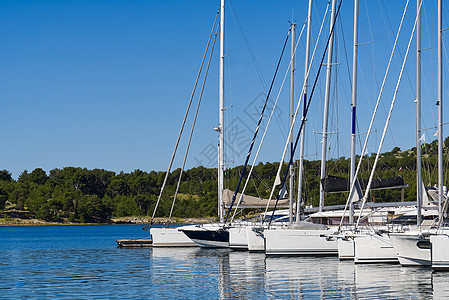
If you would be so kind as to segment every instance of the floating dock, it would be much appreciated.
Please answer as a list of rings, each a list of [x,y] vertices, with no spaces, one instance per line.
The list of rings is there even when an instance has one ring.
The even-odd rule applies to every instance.
[[[150,239],[124,239],[120,240],[116,240],[117,244],[117,247],[122,248],[135,248],[148,247],[152,247],[152,240]]]

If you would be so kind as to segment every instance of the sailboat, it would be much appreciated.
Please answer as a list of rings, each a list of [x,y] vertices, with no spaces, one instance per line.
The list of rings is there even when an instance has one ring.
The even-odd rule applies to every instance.
[[[287,228],[270,228],[264,230],[265,246],[265,253],[268,255],[337,255],[337,246],[336,241],[326,238],[326,235],[330,234],[335,230],[325,225],[302,221],[292,224]],[[325,168],[324,164],[326,159],[325,155],[327,142],[327,113],[329,105],[331,75],[334,31],[337,13],[336,6],[336,0],[332,0],[332,5],[330,23],[330,32],[328,42],[328,52],[325,99],[325,108],[323,120],[322,161],[322,178],[324,177],[323,172]],[[320,212],[324,206],[320,196]],[[310,67],[306,63],[306,68]]]
[[[417,208],[417,222],[416,226],[411,227],[402,232],[390,233],[390,237],[400,263],[404,266],[429,266],[432,264],[430,236],[436,234],[438,230],[435,225],[436,217],[429,220],[421,220],[422,209],[421,204],[423,196],[427,197],[421,178],[421,160],[420,145],[421,127],[420,120],[421,78],[420,73],[421,69],[420,46],[420,15],[419,10],[422,0],[417,0],[418,21],[417,28],[417,106],[417,182],[417,199],[418,203]],[[439,123],[438,127],[439,133],[438,138],[439,150],[442,143],[442,136],[439,134],[442,133],[441,118],[441,85],[439,77],[438,82],[438,97]],[[438,52],[438,71],[440,76],[441,70],[441,51],[439,47]],[[441,208],[442,198],[440,198],[438,209],[439,213],[439,223],[442,219]],[[438,160],[442,160],[442,152],[438,152]],[[441,18],[440,7],[438,7],[438,18]],[[442,177],[439,176],[439,185],[442,184]],[[441,46],[440,36],[439,34],[438,47]],[[447,230],[441,228],[440,233]],[[439,165],[439,172],[442,172],[442,167],[440,170],[440,162]],[[439,196],[443,197],[442,190]],[[441,25],[439,20],[439,26]]]
[[[262,122],[263,117],[283,55],[288,37],[286,38],[278,64],[269,90],[253,137],[250,146],[235,192],[232,195],[231,202],[229,199],[232,192],[223,189],[223,178],[224,164],[223,159],[224,155],[223,150],[223,137],[224,133],[223,118],[223,93],[224,39],[224,0],[221,1],[220,18],[220,76],[219,93],[220,97],[219,106],[219,127],[215,128],[219,135],[219,139],[218,190],[219,190],[218,207],[220,222],[213,224],[206,224],[191,226],[186,226],[178,228],[198,245],[202,247],[230,247],[230,231],[237,235],[235,239],[231,239],[233,248],[247,248],[245,241],[246,231],[238,229],[232,230],[233,227],[242,228],[247,224],[240,222],[229,223],[228,220],[235,201],[239,197],[239,205],[250,202],[255,203],[260,207],[260,203],[266,204],[269,208],[269,201],[265,199],[261,199],[256,197],[246,196],[242,204],[242,196],[238,192],[241,183],[258,133]],[[226,217],[224,213],[227,208]]]
[[[417,196],[417,222],[416,227],[409,228],[403,232],[394,232],[389,235],[400,263],[405,266],[412,265],[430,265],[430,242],[428,238],[428,228],[421,225],[421,207],[423,192],[423,187],[421,175],[421,142],[418,137],[417,142]],[[417,136],[421,136],[421,117],[420,113],[421,107],[421,55],[420,51],[421,43],[421,18],[420,7],[423,0],[417,0],[417,20],[416,25],[417,29],[416,33],[417,49],[416,81],[417,85],[416,93],[417,129]]]
[[[220,45],[219,76],[219,124],[214,130],[218,132],[219,137],[218,148],[218,214],[220,223],[216,224],[204,224],[178,227],[180,228],[177,229],[188,237],[199,246],[204,247],[229,247],[229,232],[223,227],[224,213],[223,191],[224,187],[223,183],[224,179],[224,129],[223,125],[224,119],[224,41],[224,28],[225,14],[224,16],[225,1],[221,0],[220,5]]]
[[[356,226],[348,231],[341,233],[338,240],[339,252],[340,259],[349,259],[353,256],[355,263],[372,263],[376,262],[391,263],[396,263],[398,260],[392,242],[388,233],[391,228],[384,226],[377,226],[373,228],[361,228],[358,226],[360,221],[360,216]],[[370,178],[367,189],[363,198],[362,208],[364,208],[369,191],[372,186],[372,178],[382,145],[384,138],[383,134],[374,165]],[[390,108],[390,112],[384,128],[384,134],[388,125],[394,103],[396,98],[397,90],[399,85],[407,55],[406,55],[404,60],[399,78],[396,87],[396,91]],[[419,12],[421,8],[420,1],[417,4],[417,19],[415,26],[419,27]],[[383,86],[385,82],[392,56],[391,56],[384,79]],[[351,190],[354,190],[355,180],[351,180]],[[364,148],[362,151],[365,151],[366,144],[368,137],[367,135]],[[411,38],[407,50],[407,54],[410,47]],[[371,125],[368,131],[368,136],[371,129]],[[353,78],[356,78],[356,73],[354,73]],[[394,52],[396,41],[392,52]],[[405,7],[403,18],[405,14],[406,9]],[[381,90],[378,100],[380,100]],[[352,201],[348,197],[348,202]],[[417,47],[419,51],[419,43]],[[404,212],[405,207],[401,211]],[[355,30],[357,28],[355,23]],[[400,25],[398,35],[401,27]],[[374,112],[373,119],[375,114]],[[377,103],[376,108],[377,111]]]
[[[266,251],[266,246],[265,231],[271,228],[271,230],[277,229],[282,230],[287,229],[293,226],[296,227],[300,226],[303,208],[302,191],[303,175],[304,145],[304,134],[301,134],[300,149],[300,157],[298,183],[298,197],[296,205],[295,224],[292,223],[293,215],[293,205],[290,206],[289,217],[290,215],[288,224],[281,224],[269,221],[269,224],[256,224],[252,226],[248,226],[246,230],[248,242],[248,247],[249,251]],[[308,86],[308,78],[310,70],[310,53],[312,0],[309,0],[308,6],[307,27],[307,35],[305,59],[304,78],[304,84],[301,94],[301,98],[303,95],[304,103],[303,101],[304,108],[302,116],[302,132],[305,132],[305,127],[307,112],[307,104],[308,96],[307,92]],[[291,115],[296,116],[297,112],[293,113],[292,107],[293,103],[294,79],[294,63],[293,40],[292,42],[291,82],[291,91],[290,95],[291,99]],[[295,117],[291,119],[290,126],[290,134],[281,162],[284,160],[285,151],[287,148],[288,143],[290,143],[291,155],[290,159],[293,160],[293,155],[294,151],[292,134]],[[293,188],[292,171],[290,171],[290,191],[289,193],[291,201],[293,198]],[[317,227],[308,223],[307,223],[302,225],[304,230],[307,226],[309,229]],[[279,167],[277,178],[280,177],[280,169]],[[299,102],[296,112],[298,110],[300,102]],[[277,184],[281,183],[279,178]],[[319,228],[323,228],[323,226],[318,225]],[[275,185],[273,187],[272,193],[274,191]],[[326,15],[322,18],[324,19]]]
[[[271,215],[272,211],[262,213],[248,220],[239,220],[236,222],[231,222],[232,226],[228,226],[229,236],[229,247],[233,250],[255,250],[250,248],[249,236],[251,236],[251,229],[258,226],[262,226]],[[262,199],[252,196],[244,195],[243,200],[239,204],[239,208],[264,208],[268,205],[269,208],[273,208],[275,203],[271,203],[266,199]],[[277,225],[284,225],[288,223],[290,209],[278,209],[281,208],[287,208],[289,205],[289,199],[283,199],[281,203],[277,207],[274,218]],[[231,203],[233,192],[225,189],[225,202]],[[240,199],[241,195],[239,192],[236,197]],[[226,205],[226,207],[230,207],[230,205]],[[226,201],[227,198],[230,201]]]
[[[438,0],[438,103],[437,101],[438,109],[438,186],[438,194],[439,220],[438,229],[436,234],[430,236],[431,252],[431,265],[433,270],[449,270],[449,227],[443,225],[443,217],[446,212],[448,203],[447,190],[446,191],[446,197],[443,208],[443,201],[444,197],[443,192],[444,189],[443,184],[443,132],[442,122],[443,118],[442,111],[442,56],[442,1]]]
[[[190,238],[176,228],[166,226],[162,227],[154,227],[150,226],[150,231],[153,243],[153,247],[187,247],[198,246]],[[175,156],[188,114],[203,67],[214,32],[215,31],[218,12],[215,19],[201,64],[195,83],[194,87],[181,127],[169,165],[160,192],[158,199],[155,206],[151,220],[154,219],[157,208],[162,196]],[[190,135],[183,162],[171,208],[169,218],[171,218],[178,193],[184,168],[186,161],[195,125],[202,96],[202,91],[201,93],[198,102],[190,133]],[[203,89],[206,80],[212,55],[212,51],[210,51],[209,56],[209,63],[208,61],[203,82]],[[215,38],[213,44],[215,44]]]
[[[357,233],[353,236],[354,246],[354,263],[398,263],[398,259],[394,250],[392,243],[388,234],[389,230],[380,228],[367,228],[367,230]],[[395,92],[391,103],[390,108],[376,156],[372,169],[369,182],[362,201],[362,209],[366,202],[371,185],[372,180],[377,164],[382,146],[385,139],[386,130],[387,130],[397,96],[397,92],[399,87],[412,40],[410,36],[408,45],[396,85]],[[414,25],[411,36],[413,36],[418,20],[418,15]],[[419,4],[418,8],[418,12],[420,11],[421,7]],[[358,220],[356,227],[358,229],[359,222]]]

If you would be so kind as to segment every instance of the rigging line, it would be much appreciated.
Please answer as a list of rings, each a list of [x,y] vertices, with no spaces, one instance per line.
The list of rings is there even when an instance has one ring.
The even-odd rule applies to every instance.
[[[230,0],[229,1],[229,3],[232,11],[235,17],[235,21],[240,32],[243,38],[245,45],[247,48],[255,68],[263,87],[265,93],[266,93],[267,85],[264,78],[259,66],[256,61],[255,56],[251,48],[248,40],[234,8]],[[277,115],[274,115],[282,134],[283,134],[282,130],[286,131],[285,130],[285,126],[283,126],[283,124],[279,119]]]
[[[316,86],[318,79],[320,73],[322,68],[326,53],[328,49],[331,38],[334,32],[336,22],[341,8],[342,0],[340,0],[336,14],[335,14],[332,26],[332,29],[329,35],[320,64],[318,70],[313,86],[310,96],[308,100],[304,115],[306,116],[310,106]],[[280,192],[276,198],[276,200],[272,214],[269,222],[268,227],[269,228],[273,219],[274,215],[274,211],[275,211],[278,203],[287,178],[288,177],[289,169],[292,164],[293,158],[299,139],[302,130],[305,122],[303,118],[298,133],[296,137],[295,144],[288,164],[280,188]]]
[[[370,35],[370,40],[372,41],[374,40],[373,35],[372,29],[370,16],[369,11],[367,5],[367,1],[365,0],[365,5],[366,17],[368,24],[369,31]],[[374,57],[374,54],[373,55]]]
[[[398,92],[399,87],[405,67],[406,62],[411,44],[416,27],[418,15],[421,10],[422,4],[421,0],[419,7],[415,20],[413,28],[409,41],[399,76],[396,86],[393,98],[391,104],[389,112],[381,139],[378,149],[375,161],[374,162],[369,181],[368,182],[362,202],[362,207],[361,205],[359,216],[356,227],[358,227],[362,214],[362,212],[366,203],[370,189],[374,172],[376,168],[380,153],[385,137],[386,131],[388,127],[391,116]]]
[[[337,129],[340,128],[339,121],[340,123],[340,116],[339,109],[340,105],[338,105],[341,100],[339,99],[351,99],[348,96],[344,87],[346,85],[340,85],[340,89],[338,84],[341,77],[342,71],[339,67],[342,64],[336,64],[335,69],[332,76],[334,81],[331,100],[333,112],[330,126],[336,128],[333,130],[331,130],[336,132],[335,140],[336,147],[332,149],[335,153],[330,154],[330,157],[335,157],[340,158],[340,150],[343,154],[346,152],[343,145],[340,141],[340,131]],[[339,60],[343,62],[341,55],[338,50],[340,46],[341,40],[340,42],[337,37],[335,44],[336,45],[335,52],[335,61]],[[342,29],[341,33],[343,37],[343,45],[344,51],[346,58],[346,63],[345,63],[348,68],[348,76],[351,83],[351,78],[349,72],[349,67],[344,36]],[[331,136],[329,140],[329,145],[328,149],[330,148],[333,137]],[[340,98],[339,93],[342,89],[344,97]],[[350,88],[352,92],[352,87],[350,83]],[[341,24],[341,15],[339,18]],[[338,26],[341,28],[344,26]],[[335,30],[338,32],[340,30]]]
[[[422,76],[421,80],[424,87],[426,97],[421,97],[421,102],[422,104],[426,104],[426,107],[431,107],[430,99],[436,99],[434,98],[429,97],[429,89],[427,83],[427,76]],[[422,15],[424,15],[424,21],[426,25],[427,36],[429,40],[429,44],[430,46],[430,41],[429,30],[427,20],[426,10],[425,9],[425,5],[423,5],[422,10]],[[428,126],[426,120],[429,118],[424,118],[422,112],[421,115],[421,123],[423,124],[424,128]],[[436,117],[435,112],[432,108],[429,112],[433,115],[432,116],[431,120],[437,120],[437,115]],[[433,64],[430,64],[430,74],[436,74],[436,72],[433,72]],[[433,61],[432,51],[430,51],[431,62],[432,61]],[[421,47],[420,52],[423,53],[422,50],[426,47]],[[429,46],[428,50],[432,50]],[[421,61],[423,61],[422,58]]]
[[[236,196],[246,169],[247,164],[249,159],[261,124],[266,107],[273,87],[280,64],[281,63],[285,48],[287,44],[289,36],[291,32],[290,29],[288,33],[289,34],[287,34],[281,54],[269,89],[260,117],[252,140],[251,143],[240,177],[230,205],[224,221],[224,224],[226,224],[236,198]]]
[[[283,139],[284,138],[285,138],[287,130],[284,122],[281,121],[279,115],[277,114],[273,114],[274,117],[280,130]],[[304,31],[307,21],[306,20],[303,24],[303,26],[299,35],[299,37],[295,46],[294,53],[295,56],[299,45],[299,43],[301,40],[302,35]],[[286,73],[277,97],[276,101],[276,103],[279,98],[287,77],[288,73],[288,68],[286,72]],[[291,64],[291,62],[290,61],[289,64],[289,68]]]
[[[232,124],[236,119],[234,113],[234,109],[227,110],[227,108],[232,108],[234,104],[233,90],[233,75],[232,66],[233,68],[232,59],[233,59],[232,55],[226,55],[227,59],[224,60],[226,76],[226,88],[224,100],[225,109],[227,113],[223,113],[223,128],[227,128],[226,124]],[[232,164],[237,160],[238,154],[232,150],[237,149],[235,138],[229,141],[228,135],[233,135],[227,131],[229,130],[223,130],[223,141],[228,141],[228,142],[223,145],[223,158],[225,165],[223,166],[224,170],[236,165]],[[224,179],[224,186],[229,187],[230,181],[229,177]],[[225,43],[226,45],[228,36],[226,34],[225,39],[226,39]]]
[[[184,127],[190,108],[196,89],[202,70],[207,54],[212,37],[220,10],[218,10],[213,24],[212,28],[202,60],[200,68],[198,72],[194,86],[187,108],[181,127],[171,159],[163,182],[159,196],[157,201],[151,218],[150,227],[152,223],[159,204],[170,172],[177,150],[179,143]]]
[[[331,141],[335,138],[336,147],[332,149],[333,155],[329,152],[329,157],[335,157],[335,151],[338,158],[341,156],[339,151],[341,146],[339,136],[340,138],[339,125],[339,105],[338,107],[339,99],[339,90],[338,85],[341,71],[339,67],[340,64],[336,64],[334,68],[335,70],[332,75],[334,82],[332,90],[332,97],[330,97],[331,104],[334,112],[331,117],[331,127],[334,127],[336,132],[335,137],[331,136],[329,140],[329,144],[328,149],[330,149],[331,145]],[[338,61],[339,56],[341,61],[340,53],[339,51],[340,47],[340,43],[338,33],[339,32],[338,27],[342,27],[340,21],[337,25],[336,24],[337,28],[335,36],[334,61]],[[346,94],[342,86],[343,93]],[[349,97],[343,97],[347,99]]]
[[[366,0],[364,1],[366,14],[366,19],[368,23],[369,32],[370,36],[370,41],[374,41],[369,11],[367,6],[367,2]],[[366,51],[369,57],[371,64],[372,71],[373,77],[373,90],[375,90],[375,86],[377,85],[377,79],[375,70],[374,65],[372,62],[370,52],[366,46]],[[366,100],[370,98],[368,95],[367,89],[363,72],[361,72],[363,68],[358,67],[359,71],[359,75],[361,79],[365,93]],[[356,139],[356,143],[358,140],[358,145],[361,150],[362,146],[362,139],[360,135],[357,135]],[[356,129],[360,132],[359,118],[356,118]],[[371,106],[369,101],[367,101],[368,103],[369,110],[371,111]],[[371,45],[373,51],[372,55],[374,58],[374,47]],[[362,26],[362,32],[363,36],[365,36],[364,31]],[[352,84],[351,86],[351,93],[352,91]],[[367,40],[366,37],[365,40]]]
[[[375,68],[373,61],[375,55],[374,53],[375,47],[373,46],[374,42],[371,44],[372,54],[368,48],[369,47],[364,47],[368,56],[372,71],[372,87],[373,91],[379,90],[379,85],[377,79]],[[360,30],[365,40],[374,41],[370,17],[369,10],[367,6],[367,0],[364,1],[365,4],[366,18],[368,22],[369,30],[369,39],[366,38],[365,34],[364,27],[360,27]],[[359,77],[361,77],[361,80],[365,94],[366,99],[371,99],[367,90],[367,85],[365,81],[365,77],[363,72],[363,68],[358,67],[359,71]],[[372,112],[373,110],[369,101],[365,101],[367,102],[369,111]],[[362,146],[361,136],[358,137],[359,142],[360,150]],[[359,129],[358,119],[356,125]]]
[[[362,150],[354,177],[354,179],[351,184],[350,192],[344,209],[342,218],[340,222],[339,229],[341,228],[344,218],[346,212],[350,201],[353,194],[355,190],[355,184],[357,181],[357,176],[359,172],[367,146],[368,142],[377,112],[380,102],[383,91],[389,71],[393,57],[402,27],[409,1],[407,0],[396,36],[391,53],[387,67],[378,96],[375,107],[365,139],[364,145]],[[376,132],[376,138],[377,136],[377,130]]]
[[[414,86],[411,81],[410,78],[409,74],[408,74],[407,70],[405,70],[405,74],[411,90],[415,94]],[[385,7],[384,3],[382,2],[385,12],[385,14],[387,18],[390,28],[391,30],[392,28],[391,22],[390,20],[387,9]],[[402,57],[402,53],[400,49],[398,47],[398,51],[401,58]],[[392,36],[388,35],[390,39],[392,38],[390,37]]]
[[[248,182],[249,178],[250,178],[261,148],[267,132],[271,121],[280,96],[282,90],[290,69],[291,67],[291,60],[287,69],[277,97],[273,107],[262,137],[257,151],[253,161],[252,166],[248,175],[248,178],[245,184],[241,193],[241,195],[238,202],[237,203],[236,209],[238,208],[242,201],[244,192],[245,192]],[[297,54],[296,53],[297,48],[301,39],[305,26],[307,23],[307,17],[306,20],[303,25],[300,35],[295,47],[293,55]],[[231,219],[232,220],[234,219],[235,215],[235,210],[234,213]]]
[[[234,8],[231,0],[228,0],[228,4],[229,3],[234,16],[235,16],[235,21],[238,26],[239,29],[248,51],[250,55],[250,57],[253,63],[260,80],[262,84],[262,86],[265,92],[266,92],[267,88],[267,84],[264,78],[259,66],[256,61],[255,56],[251,48],[248,40]]]
[[[380,88],[379,85],[375,71],[375,65],[373,61],[374,55],[374,46],[373,49],[373,53],[371,56],[371,54],[367,49],[367,53],[371,67],[373,71],[373,85],[375,85],[379,91]],[[387,10],[382,6],[378,0],[379,7],[384,21],[385,26],[388,29],[387,23],[385,19],[385,14],[384,16],[383,10]],[[369,17],[367,5],[365,5],[365,8],[367,12],[368,20],[370,28],[370,36],[371,40],[374,40],[370,23],[370,19]],[[389,128],[390,134],[392,138],[393,142],[394,145],[395,143],[393,133],[392,134],[391,128]],[[386,109],[384,104],[383,102],[381,103],[385,114],[386,114]],[[391,44],[391,36],[389,31],[387,31],[388,37]],[[388,22],[391,29],[391,24],[390,20],[387,14]],[[402,56],[402,54],[399,48],[398,49],[399,55]],[[362,26],[362,33],[364,36],[364,31]],[[363,74],[362,76],[362,83],[363,81]],[[368,104],[370,104],[369,101]]]
[[[261,197],[258,191],[258,189],[256,185],[255,181],[253,178],[252,182],[254,186],[255,190],[257,193],[259,199],[261,199]]]
[[[427,82],[427,76],[422,76],[423,78],[425,88],[427,97],[426,101],[430,108],[431,106],[431,102],[434,102],[429,99],[436,99],[435,94],[435,89],[431,89],[429,93],[429,88]],[[423,6],[423,13],[427,31],[428,45],[431,45],[431,41],[429,29],[427,13],[426,8],[427,7]],[[430,61],[434,61],[434,52],[430,46]],[[434,71],[434,64],[430,64],[430,74],[436,74],[438,73]],[[431,110],[432,116],[432,120],[437,120],[437,115],[436,117],[435,112],[432,108]],[[432,94],[432,96],[429,95]]]
[[[178,182],[176,188],[175,194],[173,199],[171,208],[168,221],[169,220],[171,220],[172,215],[174,207],[177,197],[182,177],[189,150],[191,141],[193,135],[194,129],[196,123],[197,117],[199,110],[205,86],[210,65],[216,40],[218,35],[218,26],[216,31],[213,43],[209,54],[209,58],[208,63],[206,68],[201,90],[198,101],[190,133],[183,162],[179,176]]]
[[[375,47],[373,46],[374,42],[371,46],[372,52],[372,58],[374,59],[371,59],[371,54],[367,47],[366,46],[366,51],[370,59],[372,69],[373,73],[373,88],[376,84],[378,89],[379,88],[377,80],[377,78],[374,65],[372,62],[374,60],[375,54],[374,55]],[[373,33],[372,29],[371,20],[367,3],[367,0],[365,0],[365,5],[366,17],[368,24],[369,31],[370,41],[374,41]],[[368,101],[368,105],[371,110],[371,106],[369,102]],[[364,35],[364,31],[362,26],[362,32]],[[390,41],[391,43],[391,38]],[[362,79],[363,81],[363,76]],[[361,144],[361,139],[360,142]]]
[[[383,18],[386,29],[391,29],[392,27],[390,19],[386,8],[383,2],[382,1],[382,6],[380,0],[378,0],[379,7]],[[408,74],[407,70],[405,71],[410,87],[411,91],[412,90],[413,94],[415,94],[414,90],[414,86],[412,84]],[[389,133],[393,141],[393,144],[396,144],[393,133],[391,128],[389,128]],[[398,50],[399,58],[403,57],[401,49],[398,46]],[[382,101],[382,107],[384,111],[385,115],[386,113],[386,108],[384,103]],[[386,30],[389,39],[391,44],[391,40],[390,31]],[[396,65],[399,66],[399,63],[397,57],[395,60]],[[387,22],[388,20],[388,24],[387,26]]]
[[[290,144],[290,137],[293,133],[293,127],[296,121],[296,119],[300,106],[302,98],[303,99],[306,86],[303,84],[302,90],[300,96],[295,112],[293,119],[292,125],[290,126],[289,135],[286,142],[282,156],[281,160],[280,160],[276,178],[280,177],[281,170],[287,150]],[[324,26],[330,3],[330,0],[329,0],[327,5],[325,11],[322,21],[317,39],[308,68],[307,73],[304,80],[304,83],[307,82],[315,56],[318,45],[320,41],[322,30]],[[267,214],[269,207],[271,201],[274,193],[274,191],[277,185],[275,179],[266,207],[265,214]]]
[[[444,55],[446,63],[447,64],[449,64],[449,60],[448,57],[449,57],[447,53],[447,49],[445,44],[443,40],[442,45],[442,47],[444,51],[444,54],[446,55]],[[446,80],[446,86],[447,84],[447,79]],[[447,76],[445,77],[447,78]]]
[[[344,34],[343,26],[339,26],[341,33],[343,42],[343,46],[346,59],[346,62],[350,62],[349,61],[346,46],[346,44]],[[349,64],[347,63],[346,63],[347,69],[347,73],[349,80],[348,82],[352,82],[351,73],[349,68]],[[350,90],[352,94],[352,86],[353,85],[349,84],[350,86]],[[342,22],[341,20],[341,16],[339,16],[340,23]]]
[[[262,183],[265,188],[269,188],[269,186],[265,180],[265,179],[261,177],[261,176],[256,173],[256,171],[252,171],[254,172],[252,173],[256,179],[257,179]]]
[[[445,59],[447,65],[448,63],[449,65],[449,61],[446,48],[444,41],[443,39],[442,43],[442,47],[445,55],[443,55]],[[444,78],[446,85],[445,83],[446,87],[448,84],[447,80],[447,76],[445,76]]]
[[[449,9],[448,9],[446,1],[442,1],[442,5],[446,7],[443,7],[442,10],[444,11],[449,11]],[[443,17],[446,24],[448,23],[447,16],[447,14],[446,13],[442,13],[442,17]],[[438,1],[434,0],[435,7],[437,7],[437,2]]]

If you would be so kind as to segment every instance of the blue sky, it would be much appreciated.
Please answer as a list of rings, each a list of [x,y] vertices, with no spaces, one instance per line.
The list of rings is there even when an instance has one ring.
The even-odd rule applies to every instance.
[[[30,171],[39,167],[45,170],[74,166],[129,172],[136,170],[166,170],[192,89],[214,18],[220,1],[122,1],[118,0],[96,1],[5,0],[0,2],[0,91],[3,125],[0,153],[0,168],[9,170],[16,179],[25,168]],[[287,1],[234,1],[226,3],[226,106],[233,106],[226,110],[227,125],[238,134],[228,149],[227,159],[230,166],[242,164],[256,123],[255,114],[263,103],[266,87],[271,81],[292,17],[297,24],[297,39],[307,14],[307,1]],[[361,133],[366,131],[402,13],[406,1],[380,1],[360,1],[360,43],[373,42],[359,47],[359,126]],[[336,39],[335,60],[338,64],[334,74],[330,129],[340,133],[331,135],[330,157],[349,156],[349,123],[351,95],[352,27],[353,1],[343,1],[340,22]],[[217,134],[211,129],[218,124],[218,44],[216,45],[187,164],[188,169],[201,164],[215,168]],[[389,134],[383,151],[390,151],[395,145],[405,150],[414,146],[415,107],[413,102],[415,86],[415,45],[414,41],[406,66],[407,72],[401,84]],[[423,9],[422,48],[431,48],[423,52],[423,128],[436,126],[436,1],[427,1]],[[399,42],[401,54],[396,54],[383,99],[385,110],[381,110],[369,152],[376,151],[391,98],[413,24],[416,2],[411,0]],[[278,161],[286,138],[289,84],[287,80],[279,98],[279,111],[269,130],[259,161]],[[310,111],[306,134],[308,159],[320,159],[320,136],[314,132],[321,132],[325,72],[322,72]],[[303,81],[305,30],[297,50],[296,102]],[[326,3],[322,1],[314,1],[312,47],[315,43]],[[272,93],[273,102],[276,98],[286,71],[290,52],[289,44]],[[174,166],[180,167],[191,122],[190,118]],[[322,36],[311,73],[314,79],[325,41]],[[426,133],[426,142],[433,141],[432,130]],[[327,19],[322,35],[328,35],[329,24]],[[255,69],[260,69],[265,85]],[[446,5],[442,14],[449,12]],[[447,69],[446,57],[443,65]]]

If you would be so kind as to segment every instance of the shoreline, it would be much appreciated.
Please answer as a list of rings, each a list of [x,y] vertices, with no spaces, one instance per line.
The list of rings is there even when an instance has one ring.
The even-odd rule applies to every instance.
[[[36,219],[28,219],[16,218],[0,219],[0,227],[11,226],[57,226],[80,225],[127,225],[125,224],[134,225],[149,225],[151,217],[139,217],[129,216],[131,217],[112,218],[111,222],[101,223],[86,223],[63,221],[65,222],[47,222],[42,220]],[[160,225],[169,224],[173,225],[177,224],[181,225],[200,224],[211,223],[216,221],[216,218],[172,218],[169,222],[169,218],[155,218],[152,223],[156,225]]]

